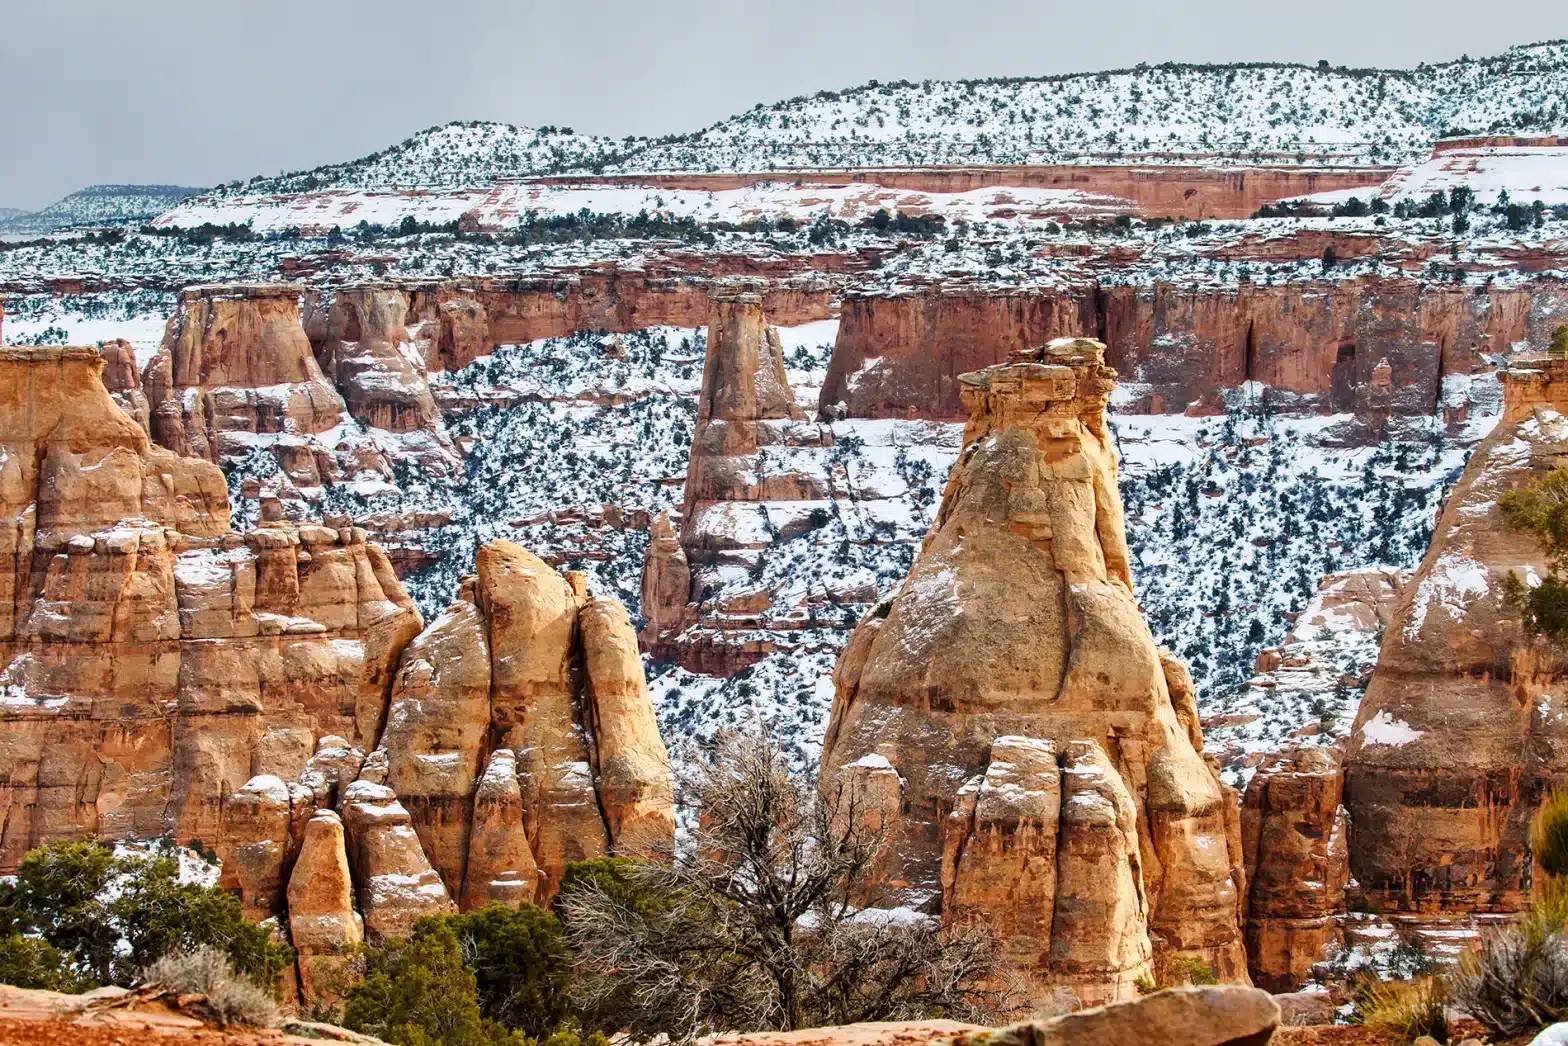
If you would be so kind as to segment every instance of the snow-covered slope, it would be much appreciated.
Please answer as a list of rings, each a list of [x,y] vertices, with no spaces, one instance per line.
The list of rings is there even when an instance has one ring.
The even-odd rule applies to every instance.
[[[675,171],[760,171],[796,168],[1116,160],[1190,162],[1194,157],[1287,162],[1407,163],[1425,158],[1434,140],[1450,133],[1517,132],[1548,133],[1568,128],[1568,42],[1518,46],[1494,57],[1400,70],[1354,69],[1266,63],[1140,66],[1134,69],[1032,78],[878,83],[763,104],[700,130],[659,139],[598,137],[549,126],[536,128],[481,121],[456,122],[422,131],[396,145],[356,160],[219,187],[210,194],[218,198],[331,190],[482,187],[501,179],[556,173],[641,173]]]
[[[126,224],[146,221],[172,208],[188,197],[203,191],[197,188],[169,185],[94,185],[78,191],[37,212],[10,212],[0,209],[0,233],[46,233],[76,228]]]
[[[1373,162],[1406,162],[1422,157],[1436,138],[1453,131],[1549,131],[1568,126],[1568,44],[1558,42],[1517,47],[1493,58],[1401,70],[1361,70],[1274,64],[1141,66],[1137,69],[1033,79],[877,84],[762,105],[699,132],[652,144],[611,168],[625,171],[767,169],[786,167],[1048,162],[1154,154],[1266,156]]]
[[[387,149],[351,161],[272,177],[255,177],[244,183],[237,182],[214,189],[215,196],[292,193],[330,189],[449,187],[489,185],[499,178],[546,173],[567,168],[593,170],[617,148],[613,139],[575,134],[570,128],[543,127],[533,128],[486,121],[459,121],[422,131]]]

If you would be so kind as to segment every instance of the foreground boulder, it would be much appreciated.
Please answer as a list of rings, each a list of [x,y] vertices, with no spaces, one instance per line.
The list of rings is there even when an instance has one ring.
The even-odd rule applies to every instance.
[[[1155,645],[1132,592],[1114,456],[1103,412],[1115,379],[1098,342],[1068,339],[960,379],[972,415],[934,527],[898,593],[858,625],[835,669],[835,699],[824,747],[823,774],[892,830],[883,870],[891,901],[940,912],[947,924],[981,919],[995,928],[1007,956],[1040,996],[1065,985],[1090,1004],[1133,997],[1137,980],[1154,977],[1154,960],[1182,952],[1210,965],[1223,979],[1247,979],[1238,920],[1242,860],[1235,802],[1203,759],[1188,674]]]
[[[953,1040],[953,1046],[1265,1046],[1281,1022],[1281,1008],[1268,993],[1256,988],[1228,986],[1169,989],[1132,1001],[1103,1006],[1044,1021],[1025,1022],[994,1031],[961,1035]]]
[[[1568,359],[1542,359],[1517,363],[1503,374],[1504,418],[1472,455],[1446,506],[1426,556],[1399,603],[1351,734],[1345,764],[1344,794],[1351,821],[1350,866],[1366,900],[1380,910],[1513,912],[1528,905],[1530,889],[1529,823],[1544,793],[1568,772],[1568,721],[1557,707],[1568,665],[1548,641],[1523,634],[1519,617],[1503,600],[1503,581],[1511,571],[1524,578],[1546,574],[1545,556],[1532,535],[1511,528],[1496,503],[1508,492],[1563,462],[1568,444]]]

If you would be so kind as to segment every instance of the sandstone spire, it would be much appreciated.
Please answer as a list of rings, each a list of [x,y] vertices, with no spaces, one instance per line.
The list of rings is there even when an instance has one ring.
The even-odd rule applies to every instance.
[[[959,379],[971,418],[935,524],[898,594],[859,624],[840,660],[823,758],[824,779],[883,796],[885,820],[895,825],[885,872],[904,902],[941,910],[946,921],[983,917],[994,924],[1013,963],[1041,989],[1068,984],[1086,1003],[1130,996],[1154,952],[1195,954],[1225,979],[1247,979],[1237,919],[1241,860],[1233,810],[1172,697],[1166,670],[1132,593],[1114,455],[1103,414],[1115,377],[1098,342],[1073,338]],[[860,779],[887,766],[899,776],[897,793],[867,789]]]

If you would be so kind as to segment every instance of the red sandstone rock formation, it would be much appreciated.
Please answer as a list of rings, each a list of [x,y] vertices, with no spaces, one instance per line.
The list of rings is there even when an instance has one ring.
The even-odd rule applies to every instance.
[[[1347,817],[1340,803],[1343,785],[1339,751],[1327,748],[1303,748],[1266,757],[1247,786],[1241,816],[1248,888],[1246,932],[1247,954],[1253,983],[1277,993],[1299,988],[1338,936],[1336,917],[1343,912],[1348,874]]]
[[[1553,326],[1568,316],[1568,294],[1541,293],[1538,289],[1493,289],[1483,292],[1419,285],[1408,280],[1367,278],[1321,284],[1242,285],[1234,288],[1198,288],[1164,284],[1097,288],[1094,284],[999,293],[984,289],[941,288],[889,296],[847,295],[835,350],[820,398],[820,409],[860,417],[961,417],[956,374],[1005,360],[1013,350],[1060,336],[1101,334],[1108,346],[1107,357],[1126,377],[1133,412],[1174,413],[1251,380],[1266,386],[1265,401],[1287,409],[1345,413],[1358,408],[1358,390],[1374,384],[1380,361],[1389,361],[1387,394],[1364,405],[1369,421],[1381,413],[1428,415],[1436,411],[1445,375],[1467,375],[1483,364],[1481,353],[1500,353],[1521,342],[1544,344]]]
[[[993,922],[1013,963],[1040,989],[1069,984],[1086,1003],[1131,996],[1153,953],[1199,955],[1227,979],[1246,979],[1238,915],[1241,855],[1230,797],[1194,746],[1195,714],[1171,693],[1170,677],[1132,596],[1115,464],[1103,413],[1115,380],[1098,342],[1069,339],[962,378],[970,419],[936,524],[888,611],[865,618],[852,636],[835,671],[835,702],[824,745],[823,776],[863,796],[881,797],[880,817],[894,828],[884,875],[908,903],[940,907],[946,920],[983,918]]]
[[[327,298],[312,300],[313,309],[326,309],[324,336],[315,351],[324,371],[337,384],[353,416],[381,430],[400,433],[438,429],[438,417],[421,355],[414,347],[407,325],[409,303],[407,294],[395,288],[366,286],[341,289]],[[319,326],[322,320],[312,316],[311,326]]]
[[[1545,573],[1544,556],[1532,536],[1510,528],[1497,505],[1498,497],[1560,462],[1568,443],[1568,362],[1557,359],[1523,362],[1504,373],[1505,417],[1474,453],[1449,499],[1424,561],[1402,596],[1350,739],[1345,771],[1345,802],[1352,819],[1350,865],[1365,900],[1386,911],[1518,911],[1529,899],[1528,825],[1542,794],[1566,775],[1564,718],[1553,707],[1566,666],[1548,642],[1523,635],[1518,615],[1502,601],[1502,580],[1512,571],[1525,578]]]
[[[729,674],[769,652],[765,643],[729,640],[724,618],[732,616],[754,621],[767,613],[774,599],[764,587],[721,605],[708,607],[710,629],[701,634],[680,634],[698,619],[696,606],[722,567],[743,561],[760,550],[741,535],[749,528],[735,526],[738,515],[754,515],[759,502],[824,500],[829,494],[827,476],[802,466],[794,450],[822,445],[831,438],[815,423],[807,422],[786,377],[778,333],[767,324],[760,287],[753,281],[740,281],[713,293],[703,380],[685,490],[686,500],[678,546],[668,532],[655,528],[644,565],[645,614],[648,620],[643,639],[658,658],[674,657],[693,670]]]

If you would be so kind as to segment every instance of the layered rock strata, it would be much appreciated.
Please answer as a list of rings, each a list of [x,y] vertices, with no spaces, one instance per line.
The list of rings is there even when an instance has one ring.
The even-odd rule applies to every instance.
[[[1345,771],[1345,801],[1353,826],[1349,861],[1365,902],[1381,910],[1427,913],[1440,911],[1511,912],[1528,903],[1531,870],[1527,843],[1529,822],[1542,796],[1568,776],[1568,724],[1557,710],[1568,665],[1548,641],[1528,636],[1502,594],[1510,572],[1527,582],[1548,572],[1544,554],[1532,536],[1511,528],[1498,506],[1498,498],[1568,459],[1568,360],[1540,359],[1519,361],[1503,374],[1505,417],[1474,453],[1450,496],[1426,556],[1399,603],[1350,738]]]
[[[320,369],[300,321],[298,287],[283,285],[220,285],[191,287],[182,293],[179,307],[168,323],[161,348],[145,369],[142,381],[152,408],[152,435],[162,445],[180,453],[214,460],[243,456],[252,446],[251,437],[264,434],[312,435],[330,429],[343,420],[344,402]]]
[[[1005,291],[962,287],[914,288],[898,294],[846,294],[835,352],[820,397],[820,408],[856,417],[962,418],[959,373],[1004,361],[1015,350],[1056,337],[1086,335],[1104,339],[1109,360],[1128,379],[1119,408],[1136,413],[1214,413],[1223,409],[1220,393],[1256,381],[1267,404],[1286,410],[1357,414],[1373,440],[1380,418],[1441,414],[1458,422],[1469,408],[1466,378],[1519,343],[1544,344],[1556,324],[1568,321],[1568,293],[1557,287],[1467,289],[1434,287],[1402,278],[1362,278],[1324,283],[1203,287],[1172,283],[1102,286],[1091,280],[1060,286]],[[1378,386],[1379,368],[1386,360],[1385,389]]]
[[[703,379],[685,489],[685,504],[678,545],[663,529],[655,529],[644,569],[645,617],[644,641],[658,658],[675,658],[692,670],[728,674],[766,654],[772,648],[730,641],[725,632],[756,627],[772,608],[773,593],[763,588],[728,597],[717,607],[708,600],[726,572],[751,570],[769,541],[751,525],[762,503],[824,501],[830,494],[830,481],[820,462],[820,449],[831,440],[830,430],[807,420],[788,381],[777,331],[766,323],[760,283],[737,280],[712,294]],[[700,633],[680,634],[700,617],[706,627]]]
[[[427,628],[381,552],[360,530],[276,521],[241,534],[229,529],[227,490],[217,465],[155,446],[103,387],[99,351],[56,347],[0,351],[0,432],[5,434],[0,500],[6,568],[0,577],[0,868],[13,870],[27,850],[52,840],[98,836],[112,841],[167,837],[217,851],[223,879],[254,919],[277,916],[300,949],[302,986],[313,996],[360,938],[404,934],[419,917],[495,901],[546,900],[570,860],[673,846],[673,787],[629,617],[618,601],[589,594],[582,575],[564,577],[515,544],[486,544],[463,597]]]
[[[1310,747],[1269,755],[1256,770],[1244,794],[1241,821],[1248,891],[1245,933],[1252,982],[1275,993],[1293,991],[1308,979],[1312,966],[1323,959],[1339,936],[1337,918],[1344,910],[1348,876],[1347,817],[1341,802],[1343,784],[1339,750]]]
[[[839,660],[822,764],[824,779],[874,810],[892,834],[883,862],[889,900],[939,911],[948,924],[979,918],[995,927],[1010,961],[1041,991],[1068,985],[1087,1003],[1132,997],[1155,963],[1179,952],[1201,958],[1226,979],[1247,979],[1238,916],[1243,889],[1236,805],[1197,750],[1201,739],[1185,671],[1156,648],[1132,592],[1113,448],[1103,415],[1115,378],[1097,341],[1061,340],[961,379],[971,418],[934,527],[897,595],[860,623]]]
[[[385,704],[401,646],[420,629],[420,617],[380,553],[357,530],[275,524],[242,534],[230,531],[226,485],[216,465],[155,446],[110,397],[99,378],[103,360],[93,349],[8,350],[0,362],[7,458],[13,465],[3,496],[8,548],[0,609],[0,651],[4,656],[4,819],[0,863],[11,868],[28,848],[50,839],[94,835],[115,839],[166,835],[217,844],[222,811],[230,796],[256,774],[294,778],[324,732],[354,735],[357,708]],[[235,815],[273,826],[278,811],[271,788],[240,803]],[[276,882],[256,886],[259,893],[277,892]]]

